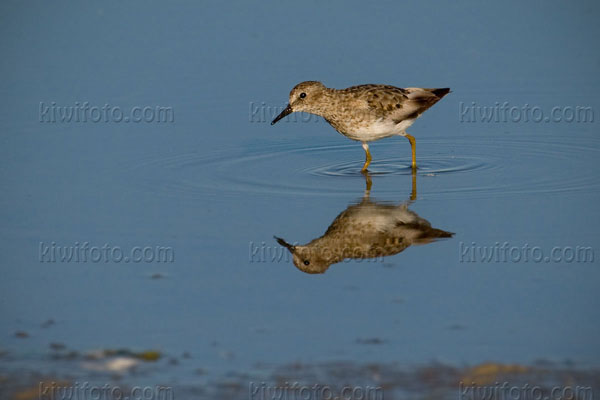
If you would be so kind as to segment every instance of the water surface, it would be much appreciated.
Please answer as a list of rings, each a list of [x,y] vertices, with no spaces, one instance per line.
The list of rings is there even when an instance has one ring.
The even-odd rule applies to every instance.
[[[88,353],[100,349],[159,350],[162,356],[156,364],[138,361],[140,374],[120,371],[126,382],[201,385],[232,373],[246,387],[245,372],[267,377],[281,365],[331,363],[396,363],[403,367],[441,363],[455,367],[489,362],[530,365],[542,359],[583,369],[599,367],[598,281],[599,213],[598,58],[593,39],[598,36],[598,7],[594,2],[526,4],[381,4],[377,6],[297,4],[170,5],[133,3],[116,5],[7,3],[2,6],[2,98],[0,159],[1,207],[0,360],[6,377],[25,371],[103,381]],[[386,83],[400,86],[451,87],[453,92],[425,114],[410,130],[417,139],[416,195],[409,208],[435,227],[456,233],[451,239],[409,248],[380,262],[348,260],[319,275],[303,274],[285,256],[273,235],[303,244],[322,234],[338,214],[364,197],[365,179],[359,172],[365,154],[359,145],[340,136],[322,120],[270,123],[253,115],[253,106],[282,107],[293,84],[313,78],[337,88],[363,83]],[[371,198],[381,203],[402,204],[413,194],[409,141],[399,137],[372,143]],[[164,105],[174,109],[174,123],[40,122],[40,103],[66,106],[86,102],[101,107],[106,103],[124,108]],[[40,262],[40,246],[83,244],[172,248],[174,262]],[[590,106],[597,120],[586,122],[527,122],[466,120],[464,106],[494,106],[505,102],[520,107],[528,104],[549,112],[554,107]],[[553,248],[591,248],[596,258],[583,261],[482,260],[475,249],[504,247],[509,248],[537,247],[548,256]],[[50,343],[65,344],[66,350],[51,350]]]

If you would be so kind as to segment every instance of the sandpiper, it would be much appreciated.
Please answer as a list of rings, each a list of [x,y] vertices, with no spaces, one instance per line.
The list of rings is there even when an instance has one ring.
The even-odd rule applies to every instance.
[[[272,121],[271,126],[291,113],[301,111],[321,116],[334,128],[340,133],[353,140],[360,141],[366,153],[366,160],[362,168],[363,173],[367,170],[372,158],[369,149],[368,142],[396,135],[405,136],[411,144],[412,156],[412,168],[416,170],[415,138],[406,131],[422,113],[428,109],[450,92],[449,88],[430,89],[426,88],[400,88],[389,85],[371,84],[355,86],[339,90],[325,87],[320,81],[307,81],[298,84],[291,90],[287,107]]]
[[[413,182],[411,199],[398,205],[386,203],[379,203],[370,199],[370,192],[371,182],[368,173],[364,174],[367,180],[367,188],[360,203],[352,204],[338,215],[323,235],[303,245],[290,244],[281,238],[275,237],[278,243],[288,249],[292,256],[294,265],[301,271],[312,274],[323,273],[333,264],[338,263],[346,259],[369,259],[395,255],[414,245],[421,245],[431,243],[440,239],[453,237],[454,233],[431,227],[430,222],[411,211],[408,207],[416,196],[416,172],[413,172]]]

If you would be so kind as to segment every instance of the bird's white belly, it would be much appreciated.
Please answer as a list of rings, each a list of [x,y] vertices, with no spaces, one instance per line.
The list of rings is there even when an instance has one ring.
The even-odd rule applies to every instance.
[[[345,133],[349,138],[360,141],[367,142],[376,140],[396,135],[404,135],[407,128],[412,125],[415,119],[401,121],[400,123],[395,123],[391,120],[380,119],[368,124],[361,125],[361,124],[354,127],[351,132]]]
[[[406,206],[397,206],[392,208],[388,207],[380,207],[376,205],[371,204],[359,207],[353,215],[353,219],[354,223],[360,226],[368,226],[377,231],[384,232],[392,230],[400,224],[408,224],[418,222],[418,218],[412,211],[408,210]]]

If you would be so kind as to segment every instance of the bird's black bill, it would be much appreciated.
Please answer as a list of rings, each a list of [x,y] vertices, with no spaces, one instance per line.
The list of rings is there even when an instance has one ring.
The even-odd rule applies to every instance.
[[[271,125],[273,125],[286,116],[293,112],[291,106],[288,104],[286,108],[271,122]]]
[[[295,249],[295,246],[291,245],[281,238],[274,236],[274,237],[281,246],[285,247],[292,253],[294,253]]]

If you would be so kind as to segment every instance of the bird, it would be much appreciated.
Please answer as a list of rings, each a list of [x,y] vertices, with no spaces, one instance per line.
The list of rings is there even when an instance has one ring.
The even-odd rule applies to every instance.
[[[369,149],[369,142],[396,135],[404,136],[410,141],[412,156],[411,166],[413,170],[417,168],[416,159],[416,148],[415,138],[406,131],[424,111],[428,109],[450,92],[450,88],[401,88],[389,85],[379,84],[366,84],[340,89],[329,88],[317,81],[306,81],[298,84],[292,89],[289,95],[289,103],[283,110],[271,123],[272,126],[288,115],[294,112],[305,112],[321,116],[335,129],[343,135],[353,140],[361,142],[366,155],[366,159],[361,171],[366,172],[372,159]]]
[[[323,235],[303,245],[292,244],[279,237],[274,237],[278,244],[286,248],[292,255],[293,263],[300,271],[311,274],[322,274],[333,264],[349,259],[377,259],[397,254],[403,251],[411,245],[420,245],[430,243],[439,239],[452,237],[454,233],[431,227],[431,223],[407,208],[416,197],[416,182],[414,178],[411,199],[400,204],[380,203],[370,198],[371,182],[370,178],[366,172],[367,188],[360,202],[352,203],[336,217]]]

